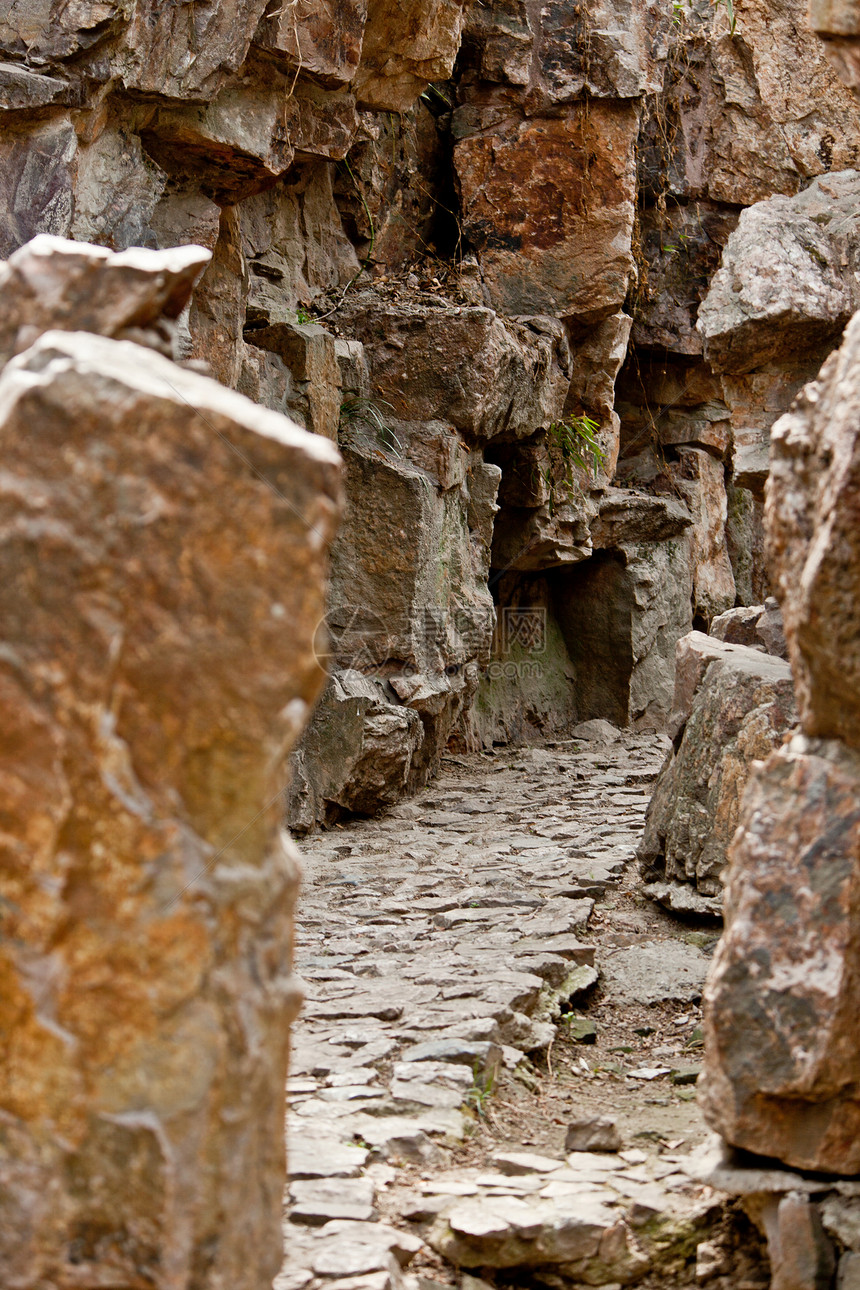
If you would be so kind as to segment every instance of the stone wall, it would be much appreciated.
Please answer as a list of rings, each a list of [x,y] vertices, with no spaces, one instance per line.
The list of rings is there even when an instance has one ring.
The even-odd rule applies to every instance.
[[[3,830],[0,888],[0,1282],[10,1288],[105,1286],[217,1286],[263,1290],[280,1267],[287,1045],[300,995],[290,975],[297,857],[280,829],[285,757],[300,734],[324,677],[312,650],[314,625],[323,611],[327,553],[339,511],[339,458],[332,445],[164,356],[197,276],[210,258],[203,249],[108,251],[41,235],[0,268],[0,437],[4,465],[0,554]]]
[[[115,248],[200,243],[214,254],[178,324],[182,356],[204,362],[219,381],[342,445],[347,461],[347,524],[334,556],[333,603],[317,650],[336,672],[298,759],[291,819],[303,829],[347,811],[373,811],[423,783],[451,737],[469,745],[568,728],[595,715],[655,728],[669,715],[675,641],[737,603],[760,603],[767,591],[762,560],[762,449],[772,422],[838,339],[844,300],[797,353],[730,359],[696,327],[696,314],[745,207],[802,196],[814,180],[822,202],[860,160],[860,113],[804,22],[804,0],[735,3],[736,28],[711,0],[533,4],[512,0],[410,0],[397,8],[366,0],[340,0],[324,12],[257,0],[219,0],[203,8],[83,3],[57,13],[41,0],[24,0],[0,20],[0,102],[7,127],[0,145],[0,255],[43,231]],[[542,617],[544,654],[513,657],[504,610]],[[804,283],[832,278],[837,243],[808,211],[814,230]],[[615,608],[602,613],[608,581]]]

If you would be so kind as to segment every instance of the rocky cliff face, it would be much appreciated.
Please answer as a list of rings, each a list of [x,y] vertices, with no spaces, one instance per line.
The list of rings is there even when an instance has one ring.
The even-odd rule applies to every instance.
[[[584,717],[659,726],[669,713],[676,640],[737,603],[760,603],[766,592],[760,549],[764,451],[771,424],[835,342],[851,305],[852,266],[842,263],[860,155],[858,106],[805,24],[803,0],[735,5],[736,22],[710,0],[603,0],[598,4],[413,0],[394,9],[376,0],[340,0],[322,9],[252,0],[174,7],[21,0],[0,17],[0,98],[7,127],[0,145],[0,255],[43,231],[113,247],[201,244],[214,252],[179,323],[183,355],[205,361],[219,381],[341,443],[347,462],[348,515],[334,558],[334,601],[317,648],[335,674],[298,758],[292,818],[302,828],[345,811],[372,811],[423,782],[451,737],[472,746],[568,728]],[[733,269],[763,238],[779,248],[779,283],[798,270],[812,312],[780,311],[778,281],[766,300],[723,300]],[[695,317],[729,244],[699,329]]]

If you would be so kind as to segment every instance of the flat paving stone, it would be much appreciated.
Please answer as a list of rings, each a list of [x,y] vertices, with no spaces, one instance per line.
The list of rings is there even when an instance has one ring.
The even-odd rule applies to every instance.
[[[685,1003],[699,1000],[711,960],[696,947],[673,938],[658,942],[638,945],[601,954],[598,963],[608,997],[646,1004],[657,1003],[669,1000]]]
[[[452,1282],[403,1271],[425,1245],[411,1233],[375,1217],[393,1213],[392,1222],[423,1221],[432,1250],[461,1268],[562,1266],[564,1281],[584,1284],[631,1283],[643,1274],[642,1224],[655,1210],[678,1221],[687,1241],[694,1183],[679,1162],[666,1162],[660,1178],[638,1161],[584,1150],[558,1160],[527,1149],[501,1151],[484,1168],[452,1168],[453,1151],[474,1114],[475,1098],[506,1067],[514,1071],[526,1052],[549,1047],[556,1034],[552,1005],[597,985],[650,1001],[699,997],[708,957],[679,939],[599,949],[589,937],[595,902],[610,902],[619,878],[633,859],[651,784],[665,756],[665,739],[598,730],[585,753],[576,741],[494,757],[450,757],[423,800],[402,803],[380,820],[356,820],[302,841],[305,877],[298,917],[296,969],[305,978],[308,1000],[294,1028],[288,1130],[285,1262],[273,1290],[423,1290],[440,1290]],[[399,1185],[404,1166],[425,1174],[421,1184]],[[466,1276],[461,1290],[486,1290],[478,1277]],[[666,1056],[665,1067],[680,1071],[682,1059]],[[629,933],[610,921],[610,932]]]

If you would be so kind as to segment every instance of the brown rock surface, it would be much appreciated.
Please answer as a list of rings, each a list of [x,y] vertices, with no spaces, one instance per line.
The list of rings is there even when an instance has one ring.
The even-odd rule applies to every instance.
[[[809,11],[810,24],[817,35],[825,40],[825,52],[841,80],[852,89],[856,97],[860,92],[860,24],[856,7],[851,0],[810,0]]]
[[[807,22],[807,0],[763,0],[755,5],[737,6],[734,36],[725,6],[693,3],[668,34],[669,50],[664,69],[662,93],[646,99],[640,154],[642,186],[655,201],[661,192],[686,202],[705,198],[737,208],[780,194],[799,193],[815,176],[857,165],[860,158],[860,122],[849,90],[842,84]]]
[[[485,282],[493,305],[506,313],[572,315],[616,311],[624,301],[633,265],[631,246],[635,185],[634,148],[638,126],[637,108],[624,103],[600,102],[572,106],[566,116],[520,120],[497,109],[465,107],[454,113],[455,163],[462,200],[464,232],[478,249]]]
[[[355,74],[360,60],[368,7],[367,0],[335,0],[323,7],[306,9],[299,13],[295,4],[278,5],[273,13],[265,13],[255,34],[255,44],[277,56],[288,65],[315,77],[326,86],[335,87],[348,83]]]
[[[856,317],[848,327],[842,347],[824,364],[818,381],[806,387],[793,410],[776,423],[773,433],[773,456],[767,496],[768,554],[783,612],[786,639],[797,686],[799,708],[804,729],[811,735],[840,738],[855,748],[860,747],[860,449],[857,412],[860,407],[860,321]]]
[[[173,336],[172,327],[188,301],[196,281],[210,261],[210,253],[199,245],[157,252],[137,247],[116,256],[103,248],[41,234],[15,253],[0,268],[0,281],[5,307],[0,326],[0,365],[31,344],[46,330],[87,331],[122,340],[133,330],[135,340],[149,334],[151,345],[169,346]]]
[[[330,445],[141,346],[77,332],[49,331],[7,365],[0,379],[0,423],[5,474],[1,588],[5,641],[1,672],[6,730],[0,761],[4,803],[0,1100],[0,1278],[6,1286],[226,1284],[258,1290],[279,1268],[286,1042],[297,993],[290,979],[290,931],[297,862],[278,832],[283,760],[323,679],[310,644],[322,606],[325,555],[337,511],[337,455]]]
[[[353,82],[356,95],[361,103],[373,108],[396,112],[408,111],[429,82],[446,80],[450,76],[459,47],[463,20],[464,0],[413,0],[394,8],[385,0],[369,0],[361,62]]]
[[[860,758],[840,743],[796,736],[790,745],[773,754],[752,776],[739,831],[731,852],[726,895],[726,930],[718,947],[706,988],[706,1054],[700,1098],[707,1119],[730,1143],[756,1153],[777,1158],[794,1167],[849,1174],[860,1172],[860,1101],[857,1090],[858,1051],[857,1000],[860,983],[860,813],[858,809]]]

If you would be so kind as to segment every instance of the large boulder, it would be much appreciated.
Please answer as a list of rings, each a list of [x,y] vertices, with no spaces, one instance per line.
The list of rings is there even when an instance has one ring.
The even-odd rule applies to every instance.
[[[705,358],[722,377],[723,398],[729,407],[733,433],[732,479],[735,485],[762,497],[767,473],[771,429],[807,381],[812,380],[860,302],[857,243],[860,171],[847,170],[816,178],[807,189],[794,196],[775,196],[744,211],[723,252],[722,262],[699,309],[698,328],[703,338]]]
[[[177,319],[185,307],[198,277],[211,260],[210,252],[199,245],[183,246],[160,252],[137,247],[116,255],[101,247],[41,234],[13,254],[0,268],[0,281],[5,307],[0,323],[0,366],[47,330],[84,331],[119,339],[132,339],[171,354]]]
[[[803,348],[840,333],[860,303],[860,254],[856,248],[859,225],[860,172],[848,170],[816,178],[805,190],[793,197],[775,196],[742,212],[737,228],[729,237],[720,267],[699,310],[698,325],[705,342],[705,357],[718,370],[738,373],[752,370],[794,348]]]
[[[860,756],[837,741],[819,741],[796,735],[789,746],[774,753],[752,777],[731,858],[725,902],[726,929],[715,954],[706,989],[706,1057],[699,1095],[706,1118],[731,1144],[802,1169],[848,1174],[860,1172],[860,1097],[857,1085],[860,1051],[857,1027],[857,1001],[860,988],[860,821]]]
[[[451,731],[470,704],[477,687],[479,666],[488,660],[494,625],[493,601],[487,586],[490,534],[500,471],[468,452],[454,431],[440,422],[423,428],[436,433],[399,438],[393,429],[355,421],[344,438],[346,515],[333,551],[330,609],[319,627],[318,647],[334,670],[333,680],[314,716],[297,758],[290,821],[294,829],[306,829],[350,811],[371,815],[422,784],[438,763]]]
[[[658,778],[647,814],[645,831],[637,855],[646,883],[657,883],[650,893],[671,906],[681,901],[683,894],[664,884],[690,884],[701,897],[718,897],[729,846],[738,824],[742,799],[752,765],[778,747],[796,720],[791,672],[785,661],[744,645],[734,645],[694,632],[678,641],[672,732],[675,744]]]
[[[36,297],[33,339],[0,374],[0,431],[4,468],[0,580],[4,642],[0,660],[5,732],[0,757],[4,810],[0,896],[3,1053],[0,1057],[0,1281],[7,1286],[147,1284],[161,1290],[198,1281],[262,1290],[280,1265],[284,1095],[289,1024],[299,1001],[289,964],[298,859],[280,831],[284,757],[300,732],[324,678],[313,650],[313,627],[323,611],[326,558],[338,510],[339,458],[333,446],[144,346],[78,331],[44,331]],[[117,261],[56,254],[68,273],[70,318],[81,271],[90,285],[91,323],[117,319],[114,280],[136,289],[140,318],[152,321],[171,296],[172,257]],[[21,279],[7,271],[3,302],[10,318],[17,311]],[[43,266],[63,317],[63,273],[50,261]]]
[[[632,104],[600,100],[571,106],[563,116],[524,117],[500,109],[466,105],[454,112],[455,164],[462,203],[463,232],[478,249],[485,284],[493,307],[510,314],[594,315],[615,313],[624,301],[633,268],[631,242],[635,210],[635,149],[639,114]]]

